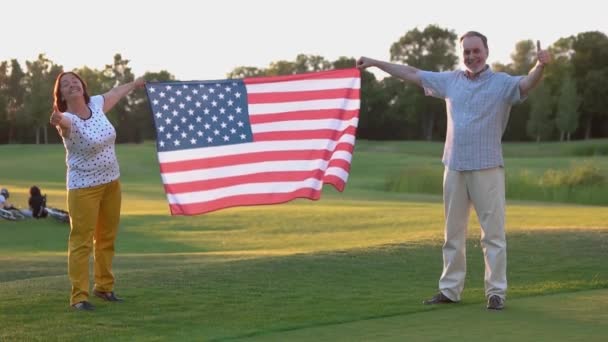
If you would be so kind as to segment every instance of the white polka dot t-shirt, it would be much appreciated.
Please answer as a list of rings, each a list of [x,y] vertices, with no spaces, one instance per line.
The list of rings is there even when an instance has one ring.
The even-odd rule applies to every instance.
[[[119,178],[120,174],[114,146],[116,135],[115,129],[108,119],[103,111],[104,98],[100,95],[90,97],[89,107],[92,115],[87,119],[83,119],[74,114],[67,112],[63,114],[71,120],[71,129],[69,137],[62,138],[66,149],[67,179],[67,189],[74,189],[86,188],[111,182]]]

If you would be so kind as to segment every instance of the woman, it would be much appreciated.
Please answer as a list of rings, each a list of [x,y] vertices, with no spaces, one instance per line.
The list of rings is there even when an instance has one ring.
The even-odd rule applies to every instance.
[[[114,246],[120,218],[121,190],[119,179],[119,168],[114,149],[116,131],[105,115],[121,99],[134,89],[143,87],[145,83],[143,78],[115,87],[103,95],[89,96],[85,82],[75,72],[62,72],[56,79],[54,89],[54,110],[49,121],[56,126],[63,140],[66,151],[68,201],[71,225],[68,250],[68,272],[72,287],[70,302],[71,307],[77,310],[94,310],[94,306],[88,301],[89,293],[89,257],[94,250],[94,270],[95,282],[93,290],[94,295],[106,301],[115,302],[122,301],[114,293],[114,277],[112,273],[112,261],[114,254]]]

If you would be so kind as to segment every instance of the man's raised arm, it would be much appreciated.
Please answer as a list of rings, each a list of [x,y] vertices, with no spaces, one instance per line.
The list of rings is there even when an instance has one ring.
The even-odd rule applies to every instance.
[[[551,57],[548,51],[541,49],[540,41],[537,40],[537,62],[533,68],[530,71],[528,75],[521,79],[519,86],[520,92],[522,97],[527,96],[532,89],[537,86],[541,79],[543,74],[544,66],[551,61]]]
[[[410,66],[382,61],[366,57],[360,57],[357,63],[357,68],[362,69],[370,67],[376,67],[386,72],[392,76],[402,79],[402,80],[411,82],[421,87],[422,87],[422,83],[420,77],[418,73],[418,69]]]

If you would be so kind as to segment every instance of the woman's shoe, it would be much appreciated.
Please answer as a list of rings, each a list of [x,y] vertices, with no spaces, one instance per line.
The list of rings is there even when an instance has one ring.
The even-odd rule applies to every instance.
[[[95,308],[94,305],[87,301],[81,301],[70,306],[75,310],[82,311],[94,311]]]
[[[94,289],[93,294],[96,296],[106,301],[113,302],[119,302],[123,301],[123,299],[116,296],[114,292],[113,291],[107,292],[103,292],[95,290]]]

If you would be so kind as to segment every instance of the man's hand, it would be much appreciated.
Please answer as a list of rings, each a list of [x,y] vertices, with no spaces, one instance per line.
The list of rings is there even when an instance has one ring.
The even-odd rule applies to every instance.
[[[365,69],[369,67],[376,66],[376,63],[375,65],[376,60],[366,57],[361,57],[357,60],[356,65],[356,67],[360,69]]]
[[[539,40],[537,40],[537,59],[539,64],[543,66],[551,62],[551,56],[549,52],[549,51],[541,49],[541,45]]]
[[[520,93],[522,97],[527,96],[530,90],[537,86],[541,79],[543,74],[544,66],[551,61],[551,56],[547,50],[542,50],[541,47],[540,41],[537,40],[536,44],[537,52],[537,62],[527,75],[520,80],[519,85]]]

